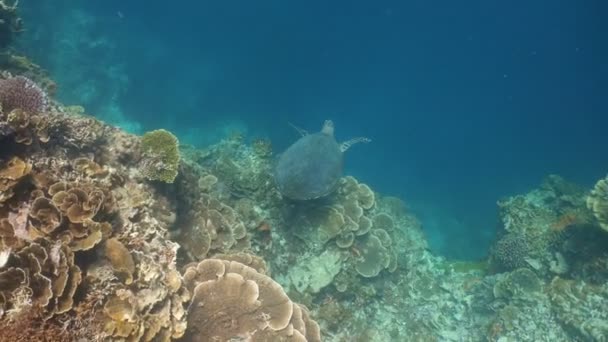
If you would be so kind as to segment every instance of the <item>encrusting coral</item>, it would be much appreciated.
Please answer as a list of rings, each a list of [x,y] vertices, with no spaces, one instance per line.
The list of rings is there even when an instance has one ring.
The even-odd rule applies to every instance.
[[[259,140],[250,145],[238,134],[202,150],[179,145],[176,137],[162,129],[137,138],[87,115],[84,107],[66,107],[51,100],[39,85],[43,75],[33,75],[38,68],[24,68],[29,72],[16,77],[3,72],[0,81],[0,304],[0,340],[17,341],[55,340],[60,341],[321,341],[411,341],[605,340],[608,267],[606,220],[608,179],[602,179],[590,193],[556,176],[549,176],[538,189],[499,201],[501,232],[489,259],[476,262],[453,262],[431,254],[420,223],[399,198],[382,196],[352,176],[337,178],[337,185],[324,200],[299,203],[284,200],[273,180],[270,144]]]

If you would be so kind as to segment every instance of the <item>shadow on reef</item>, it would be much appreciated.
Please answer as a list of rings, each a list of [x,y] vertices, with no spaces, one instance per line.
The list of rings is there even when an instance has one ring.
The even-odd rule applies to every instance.
[[[551,175],[535,190],[499,201],[501,231],[488,259],[481,262],[452,262],[431,254],[419,222],[401,199],[384,196],[351,176],[339,177],[329,198],[295,203],[284,199],[273,181],[272,144],[262,139],[247,145],[238,133],[203,150],[180,145],[176,136],[162,129],[135,136],[86,115],[83,107],[66,107],[54,101],[44,70],[18,58],[5,58],[0,85],[0,339],[10,341],[399,341],[606,341],[608,331],[608,177],[599,181],[591,192]]]

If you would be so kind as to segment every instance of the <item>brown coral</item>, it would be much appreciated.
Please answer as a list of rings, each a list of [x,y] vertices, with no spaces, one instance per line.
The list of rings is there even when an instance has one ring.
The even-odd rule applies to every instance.
[[[4,311],[12,315],[19,315],[24,310],[32,308],[40,312],[45,319],[72,309],[74,294],[81,280],[81,272],[79,267],[74,264],[74,255],[70,248],[61,242],[53,243],[45,239],[38,239],[25,247],[13,253],[9,261],[6,265],[7,270],[0,274],[0,283],[4,283],[0,297],[4,298]]]
[[[54,204],[48,199],[44,197],[38,197],[33,202],[29,214],[31,218],[31,222],[34,227],[45,234],[50,234],[61,224],[62,216],[60,212]]]
[[[105,169],[95,162],[87,158],[76,158],[73,163],[74,169],[80,172],[89,177],[99,178],[103,178],[107,176],[109,172]]]
[[[121,285],[111,294],[105,303],[101,319],[104,323],[104,333],[113,340],[144,341],[168,341],[182,336],[186,329],[186,313],[183,305],[190,298],[182,283],[181,276],[175,270],[173,256],[166,260],[157,248],[159,247],[157,242],[144,245],[147,252],[134,252],[133,261],[136,266],[133,278],[137,283],[137,287],[125,287]],[[102,272],[97,272],[93,277],[93,281],[103,283],[111,280],[102,278]],[[113,263],[119,267],[129,269],[132,265],[126,265],[115,260]],[[178,246],[172,246],[173,253]]]
[[[188,317],[189,325],[187,335],[190,341],[226,341],[234,339],[248,339],[254,341],[284,340],[297,341],[320,341],[318,327],[301,308],[291,301],[280,286],[270,278],[239,262],[214,259],[207,259],[194,266],[189,267],[184,274],[184,281],[193,294]]]
[[[0,204],[13,196],[13,188],[18,184],[21,179],[30,173],[32,165],[17,157],[13,157],[8,161],[4,163],[0,164]]]
[[[38,115],[32,114],[20,108],[16,108],[7,113],[0,112],[0,129],[3,125],[4,127],[5,134],[12,134],[16,143],[26,145],[31,145],[36,137],[38,142],[46,143],[50,140],[49,131],[50,122],[46,115]]]
[[[112,238],[105,241],[105,255],[110,262],[115,272],[119,273],[124,278],[127,285],[131,283],[133,279],[133,274],[135,271],[135,264],[131,255],[128,250],[122,242],[115,238]]]
[[[94,188],[86,190],[82,188],[72,188],[66,191],[60,191],[54,194],[52,198],[53,203],[61,210],[71,223],[82,223],[93,218],[97,213],[101,206],[104,200],[104,195],[101,190]]]
[[[191,221],[186,223],[189,227],[184,230],[183,245],[186,250],[193,260],[201,260],[211,251],[222,253],[230,251],[236,251],[245,249],[249,247],[249,242],[245,225],[240,218],[240,215],[231,207],[206,194],[201,194],[201,198],[199,199],[191,212],[192,216]]]

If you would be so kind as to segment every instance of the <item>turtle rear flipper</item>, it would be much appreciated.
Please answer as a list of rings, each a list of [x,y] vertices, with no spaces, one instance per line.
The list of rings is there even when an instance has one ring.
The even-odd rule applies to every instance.
[[[340,145],[340,149],[343,153],[344,152],[350,148],[353,145],[357,143],[367,143],[371,142],[371,139],[364,137],[357,137],[341,143]]]

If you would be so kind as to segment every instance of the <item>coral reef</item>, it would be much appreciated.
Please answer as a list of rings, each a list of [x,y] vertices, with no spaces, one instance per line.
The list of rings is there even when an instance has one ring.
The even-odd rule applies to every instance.
[[[607,196],[608,178],[600,180],[590,193],[556,175],[548,176],[537,189],[499,201],[500,233],[486,261],[449,261],[430,253],[421,224],[402,200],[374,192],[370,186],[350,176],[338,177],[329,197],[296,203],[283,198],[273,179],[273,157],[269,142],[257,140],[250,144],[237,134],[204,149],[179,145],[177,138],[163,129],[135,137],[87,115],[82,107],[67,107],[52,100],[47,87],[37,85],[46,76],[41,68],[31,67],[26,77],[6,74],[0,81],[0,327],[2,340],[19,341],[52,340],[75,341],[483,341],[603,341],[607,340],[608,272]]]
[[[2,132],[3,145],[0,176],[0,249],[3,259],[0,269],[1,287],[0,324],[13,334],[17,334],[15,322],[25,319],[32,326],[48,327],[51,332],[57,324],[71,328],[68,333],[56,334],[70,340],[81,338],[96,340],[111,336],[113,340],[168,340],[183,335],[186,328],[186,304],[190,296],[183,286],[175,262],[177,245],[168,240],[168,227],[173,222],[171,210],[160,195],[154,202],[144,194],[156,192],[150,185],[144,183],[132,172],[137,166],[140,139],[109,128],[93,119],[71,114],[67,108],[54,105],[52,110],[36,114],[46,118],[49,123],[48,135],[42,144],[23,143],[19,138],[19,130],[6,130]],[[34,115],[15,107],[7,116],[3,111],[2,123],[12,124],[10,113],[18,112],[26,120],[32,120]],[[19,339],[35,339],[45,334],[44,330],[25,329]],[[23,132],[35,132],[38,128],[22,125]],[[87,151],[93,152],[95,160],[91,159]],[[124,160],[132,160],[130,165],[125,165]]]

